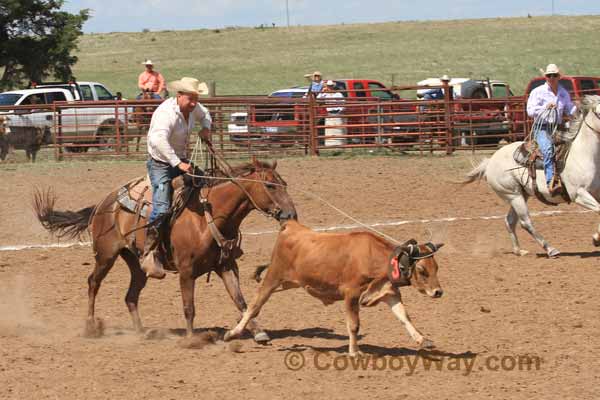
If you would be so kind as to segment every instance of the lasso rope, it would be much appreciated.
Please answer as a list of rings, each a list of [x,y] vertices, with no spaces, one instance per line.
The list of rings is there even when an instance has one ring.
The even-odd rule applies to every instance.
[[[558,110],[555,108],[546,108],[535,118],[532,127],[531,132],[535,134],[535,132],[539,131],[543,126],[543,125],[547,125],[549,134],[551,138],[554,138],[555,133],[558,127]],[[535,139],[535,137],[532,138]]]
[[[228,177],[200,176],[188,172],[186,174],[194,178],[200,178],[212,180],[221,180],[232,181],[233,183],[242,182],[252,182],[264,184],[268,184],[283,187],[288,186],[280,183],[261,180],[233,177],[229,172],[233,169],[222,156],[215,151],[211,142],[206,141],[208,152],[213,155],[216,161],[223,166]],[[295,188],[301,193],[317,200],[334,210],[341,215],[351,220],[360,226],[375,233],[388,240],[398,245],[403,243],[390,236],[371,227],[342,210],[314,193]],[[202,150],[202,140],[198,134],[198,137],[192,153],[192,162],[195,162],[199,154],[208,166],[208,157],[204,158],[204,154]],[[255,203],[251,200],[259,212],[266,216],[270,216],[257,207]],[[250,197],[246,190],[242,189],[250,199]]]
[[[313,198],[328,206],[343,216],[351,220],[357,224],[397,244],[403,243],[390,236],[371,227],[350,215],[314,193],[295,188],[294,190],[298,191],[303,194]],[[187,173],[190,177],[198,178],[229,181],[250,182],[260,183],[264,184],[269,183],[267,184],[283,187],[287,187],[287,185],[268,181],[244,178],[230,177],[221,177],[201,176]]]

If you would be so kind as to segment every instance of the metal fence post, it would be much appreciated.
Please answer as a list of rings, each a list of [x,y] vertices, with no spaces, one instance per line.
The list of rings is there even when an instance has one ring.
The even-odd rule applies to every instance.
[[[446,137],[446,151],[448,155],[453,153],[453,137],[451,116],[452,98],[451,88],[449,84],[450,79],[446,76],[441,78],[444,94],[445,121]]]
[[[116,136],[115,140],[116,144],[116,151],[117,155],[120,155],[121,151],[121,141],[120,124],[118,107],[115,103],[115,131]]]
[[[308,98],[308,106],[309,126],[309,130],[310,138],[309,136],[310,147],[310,151],[312,155],[319,155],[318,144],[318,130],[316,126],[317,120],[315,115],[316,101],[315,96],[309,93]]]

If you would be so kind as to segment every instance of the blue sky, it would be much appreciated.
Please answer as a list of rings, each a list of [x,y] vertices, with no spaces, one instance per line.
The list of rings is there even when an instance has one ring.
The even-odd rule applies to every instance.
[[[234,0],[66,0],[63,9],[72,12],[85,8],[91,9],[93,17],[84,25],[84,32],[142,31],[142,29],[159,30],[180,30],[234,26],[257,26],[261,24],[282,26],[286,26],[286,3],[289,4],[289,17],[290,25],[308,25],[379,22],[409,20],[428,20],[478,18],[551,15],[553,4],[555,14],[570,15],[600,14],[600,0],[506,0],[494,1],[456,0],[452,1],[434,0],[365,0],[258,0],[252,1]]]

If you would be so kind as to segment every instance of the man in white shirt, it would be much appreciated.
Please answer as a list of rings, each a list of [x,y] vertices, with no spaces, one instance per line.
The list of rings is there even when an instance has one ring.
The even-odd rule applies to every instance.
[[[341,115],[344,109],[342,105],[344,101],[344,97],[342,93],[336,90],[335,82],[331,80],[328,80],[322,92],[318,94],[317,99],[326,99],[325,104],[327,105],[326,110],[328,115],[324,122],[325,127],[324,134],[326,137],[331,136],[342,136],[346,135],[346,129],[340,126],[344,124],[344,121]],[[345,138],[341,138],[327,138],[324,142],[325,146],[334,146],[347,144]]]
[[[168,83],[168,89],[173,93],[177,93],[176,97],[165,100],[155,111],[152,116],[148,133],[147,145],[149,157],[147,163],[147,168],[152,190],[152,212],[149,217],[143,256],[142,268],[148,276],[160,279],[164,278],[165,273],[161,262],[155,251],[159,240],[159,228],[170,208],[172,195],[171,182],[174,178],[187,172],[191,172],[191,166],[186,157],[190,134],[198,121],[202,128],[199,134],[203,139],[208,140],[212,121],[208,109],[197,102],[200,95],[208,94],[208,89],[205,83],[193,78],[185,77],[180,80]]]

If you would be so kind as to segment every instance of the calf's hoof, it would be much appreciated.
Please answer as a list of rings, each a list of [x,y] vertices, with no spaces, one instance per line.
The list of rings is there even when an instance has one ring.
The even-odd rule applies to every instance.
[[[560,256],[560,252],[559,250],[555,248],[549,247],[547,251],[547,256],[550,258],[557,258]]]
[[[596,247],[600,247],[600,238],[597,238],[595,234],[592,238],[593,240],[593,245]]]
[[[420,348],[423,349],[431,349],[435,348],[434,342],[428,339],[424,339],[420,344]]]
[[[257,343],[261,344],[265,344],[269,342],[270,340],[270,338],[267,333],[263,332],[258,332],[258,333],[254,335],[254,341]]]

